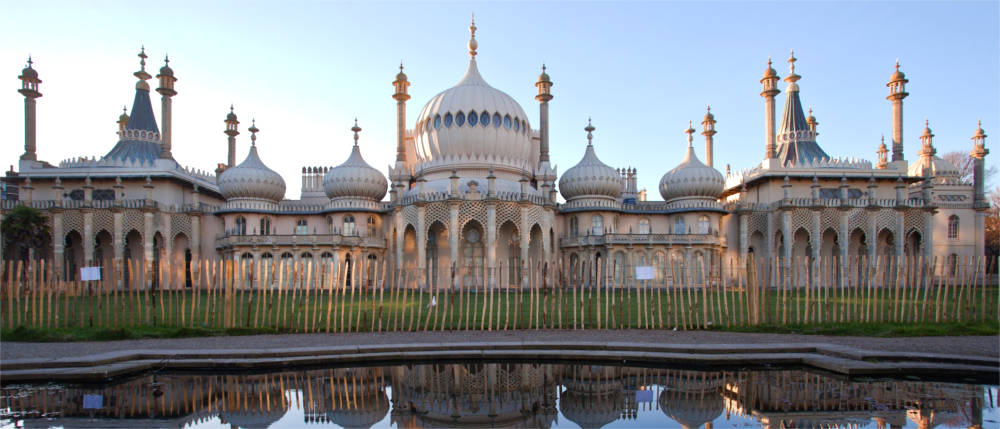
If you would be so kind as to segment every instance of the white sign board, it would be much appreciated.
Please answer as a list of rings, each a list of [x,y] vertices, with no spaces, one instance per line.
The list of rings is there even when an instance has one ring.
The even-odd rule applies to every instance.
[[[80,277],[81,281],[101,281],[101,272],[100,267],[80,267]]]
[[[635,274],[637,280],[653,280],[655,277],[654,267],[650,266],[636,266],[635,269],[636,273]]]

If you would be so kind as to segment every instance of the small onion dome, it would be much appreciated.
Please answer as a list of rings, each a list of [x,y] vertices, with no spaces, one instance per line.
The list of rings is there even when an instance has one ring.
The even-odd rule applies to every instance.
[[[899,62],[897,61],[895,65],[895,70],[893,74],[892,74],[890,78],[890,82],[904,81],[906,80],[905,75],[904,73],[899,70]]]
[[[721,415],[725,409],[725,403],[722,395],[713,390],[695,392],[666,389],[661,394],[658,400],[661,410],[670,418],[680,423],[681,427],[686,429],[697,428],[712,422]]]
[[[265,200],[277,203],[284,198],[286,186],[282,177],[276,172],[267,167],[259,158],[256,146],[252,145],[246,159],[238,165],[223,172],[218,179],[219,191],[226,200],[235,199],[250,199]]]
[[[686,155],[680,164],[665,174],[661,179],[659,186],[660,193],[666,202],[678,199],[687,198],[708,198],[715,199],[722,193],[724,186],[724,178],[717,170],[702,163],[695,155],[693,146],[689,144]]]
[[[118,121],[121,123],[125,123],[126,125],[129,119],[129,115],[126,112],[126,107],[123,106],[123,113],[119,116]]]
[[[226,116],[226,121],[237,121],[237,116],[234,112],[233,110],[233,106],[231,104],[231,110]]]
[[[387,180],[383,174],[365,162],[360,152],[359,146],[355,145],[350,155],[346,161],[338,166],[330,169],[325,175],[323,181],[323,187],[326,194],[330,199],[343,198],[355,198],[379,201],[385,196],[388,186]]]
[[[763,74],[763,78],[767,79],[768,78],[777,78],[778,76],[776,71],[772,66],[772,62],[770,58],[768,60],[768,66],[764,73]]]
[[[23,69],[20,78],[23,80],[31,80],[38,79],[38,74],[36,70],[32,68],[30,57],[28,66]]]
[[[584,155],[580,162],[566,171],[559,180],[559,189],[566,200],[583,197],[609,198],[616,199],[620,196],[623,185],[621,176],[616,169],[605,164],[597,157],[591,141],[592,136],[591,132],[595,129],[588,122],[588,144]]]
[[[546,72],[546,68],[544,64],[543,64],[542,68],[542,72],[539,76],[538,81],[541,82],[551,82],[550,77]]]
[[[169,66],[169,60],[166,60],[165,65],[159,69],[158,77],[163,76],[174,77],[174,73],[173,71]]]

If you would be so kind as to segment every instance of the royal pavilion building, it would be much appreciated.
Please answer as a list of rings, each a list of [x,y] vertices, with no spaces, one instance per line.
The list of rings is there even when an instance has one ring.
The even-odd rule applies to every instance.
[[[224,118],[229,157],[213,171],[201,171],[177,162],[171,153],[172,105],[177,79],[166,58],[153,82],[160,97],[160,117],[153,112],[146,53],[142,51],[130,114],[120,114],[117,141],[92,155],[49,164],[36,157],[35,109],[42,82],[30,61],[19,77],[25,104],[25,150],[16,169],[6,173],[0,217],[21,204],[39,208],[51,224],[45,248],[30,255],[53,261],[66,278],[74,278],[81,267],[127,261],[153,268],[166,259],[186,265],[200,259],[325,261],[349,268],[361,263],[370,270],[382,262],[415,273],[412,285],[443,287],[453,280],[474,288],[487,284],[518,287],[528,284],[529,271],[521,267],[575,266],[585,261],[616,284],[632,280],[635,266],[651,266],[660,280],[667,264],[676,263],[714,277],[725,263],[752,255],[781,261],[874,256],[943,258],[953,264],[960,257],[984,255],[984,226],[987,203],[984,192],[985,132],[974,129],[970,154],[974,168],[972,183],[964,182],[959,168],[937,155],[929,122],[924,128],[917,160],[904,159],[903,106],[908,81],[897,65],[887,84],[891,111],[892,139],[874,148],[875,160],[833,158],[821,147],[816,117],[802,108],[795,56],[791,54],[784,87],[770,60],[761,80],[765,116],[764,153],[759,163],[720,172],[713,163],[716,119],[709,109],[697,131],[690,125],[665,146],[681,148],[662,155],[670,170],[660,172],[659,201],[647,200],[645,190],[638,189],[636,169],[611,167],[600,160],[601,141],[589,119],[580,138],[581,160],[560,175],[550,159],[549,114],[553,82],[544,67],[534,84],[539,113],[530,114],[508,94],[489,85],[477,66],[478,45],[474,23],[468,44],[469,66],[457,84],[430,98],[412,123],[405,117],[410,83],[401,66],[393,84],[397,112],[395,162],[385,173],[366,163],[363,153],[391,148],[366,142],[357,123],[352,127],[354,144],[341,161],[302,167],[300,199],[286,199],[286,180],[266,165],[277,150],[260,140],[255,122],[246,128],[252,145],[244,160],[237,163],[236,143],[241,123],[232,108]],[[784,106],[778,118],[775,103],[784,91]],[[695,144],[695,132],[704,136],[704,147]]]

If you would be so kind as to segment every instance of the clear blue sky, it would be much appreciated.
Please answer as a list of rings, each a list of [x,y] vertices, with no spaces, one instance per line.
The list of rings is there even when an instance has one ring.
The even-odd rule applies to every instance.
[[[362,151],[369,163],[383,171],[394,158],[395,109],[391,84],[401,59],[412,83],[407,128],[430,97],[456,83],[466,71],[469,14],[476,13],[479,68],[487,82],[517,99],[538,126],[535,82],[543,60],[554,82],[550,121],[553,159],[562,173],[584,154],[586,117],[594,117],[596,153],[609,165],[638,167],[640,182],[656,200],[659,177],[681,160],[687,121],[700,122],[708,103],[717,118],[716,169],[756,166],[763,154],[763,108],[759,80],[769,55],[782,78],[787,75],[787,51],[795,48],[803,104],[813,108],[819,122],[819,143],[830,155],[873,158],[881,134],[891,134],[886,82],[898,57],[910,81],[905,106],[905,158],[915,160],[924,117],[929,117],[939,153],[970,150],[977,117],[982,119],[990,147],[1000,138],[1000,38],[998,2],[719,2],[603,3],[589,2],[503,3],[189,2],[4,2],[0,16],[0,70],[5,70],[7,90],[0,99],[0,159],[6,165],[15,163],[23,148],[23,103],[16,78],[30,52],[43,81],[38,108],[38,157],[51,162],[82,155],[101,157],[115,144],[116,119],[125,103],[131,109],[139,45],[146,44],[150,69],[158,69],[166,52],[178,78],[174,109],[174,155],[183,164],[208,170],[226,159],[223,120],[232,101],[242,122],[237,159],[242,161],[249,146],[249,118],[257,117],[260,152],[265,162],[284,176],[290,199],[298,197],[302,165],[338,165],[349,155],[352,119],[357,116],[362,127]],[[997,166],[998,150],[987,161]]]

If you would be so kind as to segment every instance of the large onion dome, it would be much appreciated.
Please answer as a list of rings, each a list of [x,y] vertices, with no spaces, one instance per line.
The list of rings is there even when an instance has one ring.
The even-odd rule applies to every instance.
[[[693,131],[689,125],[688,139],[689,143],[686,154],[682,162],[663,176],[660,181],[659,188],[661,196],[668,202],[681,199],[696,198],[716,199],[723,191],[725,182],[722,174],[715,169],[704,164],[698,159],[694,152],[691,135]]]
[[[329,170],[323,178],[323,187],[326,194],[330,199],[345,198],[353,198],[380,201],[386,195],[388,184],[387,179],[377,170],[366,163],[362,156],[357,142],[360,129],[356,123],[352,129],[355,133],[355,142],[350,155],[345,162]]]
[[[418,116],[415,129],[415,155],[425,171],[436,167],[451,168],[456,164],[479,166],[491,165],[521,171],[525,165],[535,166],[539,154],[533,148],[531,128],[524,110],[511,96],[490,86],[479,73],[475,58],[477,45],[474,25],[469,28],[473,33],[469,45],[471,57],[466,75],[454,86],[432,97],[423,108]]]
[[[263,200],[276,203],[281,201],[284,197],[286,187],[283,178],[276,172],[267,167],[259,157],[255,143],[257,127],[252,126],[249,130],[253,133],[252,138],[253,142],[248,155],[242,163],[226,170],[217,178],[220,192],[226,200],[238,199]]]
[[[563,196],[567,201],[577,198],[617,199],[621,195],[623,184],[621,176],[617,170],[605,164],[597,157],[592,144],[592,131],[596,129],[588,121],[588,125],[585,129],[588,133],[588,144],[583,157],[580,162],[566,171],[559,180],[559,188]]]

